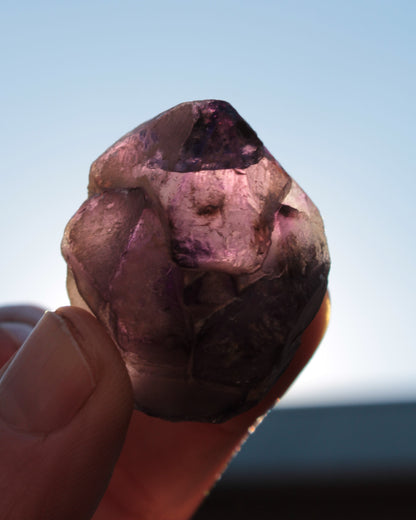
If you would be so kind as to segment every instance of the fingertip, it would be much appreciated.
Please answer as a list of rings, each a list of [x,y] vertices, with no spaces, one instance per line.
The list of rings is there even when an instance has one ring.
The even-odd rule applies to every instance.
[[[6,364],[17,350],[20,345],[12,335],[0,326],[0,370]]]
[[[327,290],[318,312],[310,324],[304,332],[302,336],[302,341],[300,351],[306,350],[305,354],[310,353],[310,357],[319,345],[321,342],[327,330],[329,323],[331,311],[331,304],[329,292]]]
[[[25,323],[33,327],[35,326],[37,322],[41,319],[46,309],[42,307],[37,305],[25,304],[21,304],[17,305],[5,305],[0,307],[0,322],[14,322]]]
[[[8,305],[0,306],[0,368],[6,364],[25,341],[38,321],[40,320],[45,311],[42,307],[28,304],[26,305]]]
[[[99,371],[105,370],[108,363],[114,364],[118,367],[121,361],[114,343],[101,323],[97,320],[93,314],[81,308],[72,306],[64,306],[56,309],[55,314],[64,320],[75,339],[82,349],[89,360],[95,365],[93,368]]]
[[[317,313],[312,321],[302,334],[301,343],[298,349],[289,365],[277,382],[271,393],[271,398],[270,407],[275,402],[280,400],[310,360],[321,342],[326,332],[329,323],[331,307],[329,293],[327,290],[320,307]]]
[[[98,385],[103,384],[102,390],[110,401],[113,395],[124,395],[124,400],[128,407],[133,407],[133,400],[131,384],[126,367],[116,346],[104,327],[95,317],[93,314],[81,308],[71,306],[59,307],[55,312],[59,316],[64,320],[92,367],[92,369],[97,375]]]
[[[0,329],[9,335],[9,336],[14,342],[18,346],[22,345],[27,338],[33,330],[33,326],[26,323],[14,322],[9,322],[0,322]]]

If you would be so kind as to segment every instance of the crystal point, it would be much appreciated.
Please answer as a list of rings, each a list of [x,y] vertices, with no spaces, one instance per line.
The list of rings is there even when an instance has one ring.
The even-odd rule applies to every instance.
[[[322,220],[317,209],[308,197],[265,148],[253,130],[226,101],[207,100],[183,103],[142,124],[107,149],[91,166],[88,198],[68,224],[62,241],[62,252],[68,264],[68,289],[72,303],[89,308],[106,327],[118,346],[132,380],[137,408],[150,414],[174,420],[223,421],[253,406],[264,396],[288,365],[298,347],[301,335],[317,311],[326,291],[329,257]]]

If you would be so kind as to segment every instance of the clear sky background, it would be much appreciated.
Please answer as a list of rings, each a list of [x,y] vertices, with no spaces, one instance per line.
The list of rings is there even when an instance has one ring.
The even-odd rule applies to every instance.
[[[331,325],[319,350],[285,400],[286,406],[416,398],[416,351],[414,343],[416,277],[415,182],[416,2],[409,0],[356,0],[158,1],[38,1],[2,2],[0,9],[0,134],[1,216],[0,295],[3,303],[33,302],[54,308],[68,303],[65,288],[65,264],[60,255],[60,241],[66,223],[86,197],[89,164],[113,142],[140,123],[181,102],[197,99],[215,98],[228,100],[256,131],[267,147],[317,204],[325,220],[332,259],[330,286],[333,308]]]

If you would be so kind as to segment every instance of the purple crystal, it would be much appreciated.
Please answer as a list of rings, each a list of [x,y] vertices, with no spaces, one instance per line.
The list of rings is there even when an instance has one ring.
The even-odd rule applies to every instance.
[[[174,420],[223,421],[255,405],[268,391],[290,362],[299,344],[301,335],[319,308],[326,290],[329,258],[322,220],[316,207],[265,148],[253,130],[227,102],[211,100],[180,104],[124,135],[91,165],[88,198],[68,224],[62,243],[63,254],[68,264],[68,290],[72,303],[90,309],[106,327],[119,348],[131,376],[137,408],[150,414]]]

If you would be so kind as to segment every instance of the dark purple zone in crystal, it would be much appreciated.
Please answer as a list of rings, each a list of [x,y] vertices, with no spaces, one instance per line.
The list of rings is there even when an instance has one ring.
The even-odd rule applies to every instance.
[[[231,168],[245,168],[258,162],[267,152],[254,131],[228,102],[213,100],[181,104],[174,109],[163,113],[156,118],[137,127],[132,133],[137,134],[143,147],[141,160],[147,162],[149,166],[169,171],[186,172],[205,170],[215,170]],[[174,142],[176,138],[180,138],[186,131],[187,139],[178,146]],[[168,127],[170,132],[165,132]]]
[[[205,106],[201,106],[199,116],[193,126],[192,132],[183,146],[174,169],[182,172],[209,169],[245,168],[251,165],[257,163],[264,154],[264,147],[253,130],[227,102],[210,102]]]

